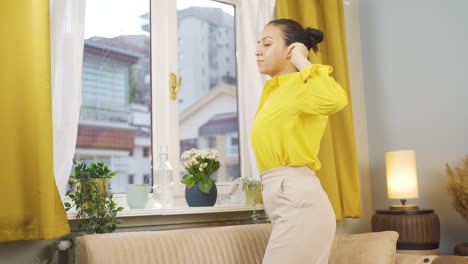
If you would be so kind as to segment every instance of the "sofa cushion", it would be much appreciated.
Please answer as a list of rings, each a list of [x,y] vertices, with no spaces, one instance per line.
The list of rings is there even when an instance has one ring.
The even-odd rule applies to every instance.
[[[396,249],[396,244],[398,237],[398,233],[394,231],[385,231],[380,232],[357,234],[338,234],[335,238],[330,255],[329,264],[394,264]]]

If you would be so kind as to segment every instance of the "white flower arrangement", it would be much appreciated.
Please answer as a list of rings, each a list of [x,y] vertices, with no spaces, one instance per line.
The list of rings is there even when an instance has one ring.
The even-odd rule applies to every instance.
[[[204,193],[208,194],[211,189],[213,185],[216,181],[210,177],[220,168],[219,155],[218,151],[210,149],[197,149],[193,148],[182,153],[181,158],[186,161],[182,163],[183,166],[187,172],[182,178],[181,182],[187,186],[187,189],[191,189],[197,181],[200,190]]]

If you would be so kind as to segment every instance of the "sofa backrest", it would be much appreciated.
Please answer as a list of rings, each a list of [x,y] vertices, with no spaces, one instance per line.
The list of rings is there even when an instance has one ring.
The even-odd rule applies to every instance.
[[[79,241],[79,264],[102,264],[135,263],[144,264],[148,263],[181,264],[197,263],[204,264],[220,264],[225,263],[238,264],[261,263],[271,231],[271,225],[266,224],[228,226],[159,231],[151,231],[88,235],[81,237]]]
[[[155,263],[164,264],[261,264],[271,231],[271,224],[253,224],[247,225],[196,228],[161,231],[151,231],[88,235],[82,236],[79,240],[79,264],[105,264],[110,263],[114,264],[125,263],[151,264]],[[357,234],[337,234],[330,255],[329,264],[412,264],[416,263],[427,264],[455,264],[468,263],[468,259],[452,256],[448,257],[407,255],[395,253],[398,234],[393,231],[378,232]]]

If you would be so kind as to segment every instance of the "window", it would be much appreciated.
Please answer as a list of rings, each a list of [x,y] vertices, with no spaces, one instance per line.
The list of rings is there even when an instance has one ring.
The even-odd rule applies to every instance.
[[[151,99],[150,92],[151,75],[150,70],[150,33],[141,22],[148,18],[150,0],[124,0],[116,2],[105,0],[87,1],[85,17],[84,42],[82,76],[82,101],[75,155],[75,159],[89,162],[104,161],[110,169],[118,173],[109,181],[113,192],[126,192],[126,184],[134,182],[145,173],[151,173],[151,167],[149,151],[151,147],[150,106]],[[108,4],[113,4],[110,11]]]
[[[174,166],[173,180],[175,184],[179,183],[183,170],[181,164],[180,155],[183,151],[193,147],[198,148],[212,148],[218,150],[220,154],[221,169],[213,176],[218,180],[218,185],[228,184],[241,175],[240,157],[242,150],[237,146],[237,151],[226,152],[226,145],[231,143],[231,135],[239,135],[238,114],[238,81],[236,54],[236,7],[232,4],[240,1],[232,0],[220,2],[208,0],[195,1],[185,0],[160,0],[153,3],[151,20],[153,33],[161,31],[167,36],[163,41],[153,42],[152,50],[153,62],[158,60],[158,70],[154,71],[153,82],[153,92],[156,94],[154,104],[159,107],[153,110],[154,119],[157,123],[156,132],[160,135],[153,140],[157,150],[160,145],[169,145],[169,161]],[[167,100],[167,90],[166,75],[173,72],[183,79],[179,90],[178,101]],[[177,185],[181,194],[185,186]],[[228,188],[218,191],[221,196]],[[175,25],[168,30],[165,25]],[[180,138],[173,138],[173,134],[178,134]],[[169,6],[170,11],[162,11]],[[168,58],[167,61],[161,61],[161,58]],[[169,58],[177,58],[176,62]],[[181,201],[184,206],[186,201]]]
[[[230,182],[239,177],[239,172],[227,175],[226,164],[239,167],[239,151],[226,153],[225,142],[230,141],[231,134],[238,134],[237,83],[237,76],[235,54],[235,44],[236,40],[235,33],[235,5],[208,0],[196,2],[197,6],[190,0],[177,0],[177,39],[184,39],[177,48],[178,64],[185,66],[179,73],[183,80],[179,95],[183,100],[178,106],[179,115],[178,119],[179,139],[180,148],[186,148],[189,139],[196,143],[196,148],[209,148],[218,150],[220,154],[220,161],[222,165],[216,176],[219,182]],[[225,46],[224,43],[232,43],[232,46]],[[201,53],[202,60],[198,59]],[[205,73],[204,69],[209,69]]]
[[[209,140],[209,142],[208,147],[211,148],[216,148],[216,137],[212,136],[208,138]]]
[[[241,154],[238,143],[238,81],[236,54],[236,5],[241,0],[228,0],[221,2],[210,0],[193,1],[189,0],[123,0],[113,3],[112,12],[108,8],[109,0],[95,0],[89,2],[86,8],[82,90],[82,104],[75,158],[89,162],[103,159],[117,175],[110,181],[113,192],[125,192],[128,183],[152,183],[157,181],[152,174],[152,160],[156,162],[160,147],[167,145],[170,163],[173,167],[173,180],[180,203],[176,202],[176,206],[186,205],[183,195],[184,185],[180,184],[181,163],[180,154],[185,150],[193,148],[211,148],[219,151],[222,168],[213,176],[227,186],[241,174],[240,158]],[[183,79],[176,100],[169,99],[168,77],[171,72]],[[149,41],[154,35],[159,41]],[[106,19],[101,18],[106,13]]]
[[[225,150],[226,156],[233,157],[235,157],[239,155],[239,145],[238,134],[236,133],[231,133],[226,136],[225,145]]]
[[[233,135],[232,137],[231,135],[231,146],[238,146],[239,144],[239,143],[237,135]]]
[[[143,157],[149,157],[149,150],[151,149],[147,148],[143,148]]]

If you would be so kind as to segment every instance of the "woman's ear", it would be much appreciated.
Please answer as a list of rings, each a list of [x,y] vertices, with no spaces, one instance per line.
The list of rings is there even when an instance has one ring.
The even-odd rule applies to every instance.
[[[292,50],[294,49],[294,44],[293,46],[292,44],[288,46],[287,51],[287,59],[289,60],[291,58],[292,54]]]

